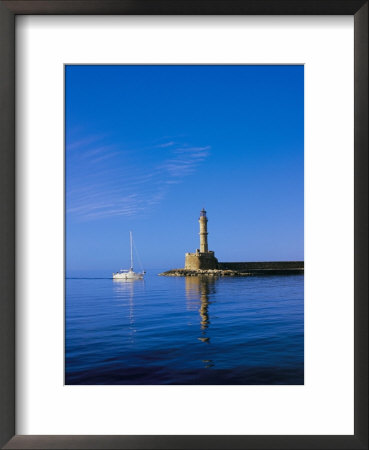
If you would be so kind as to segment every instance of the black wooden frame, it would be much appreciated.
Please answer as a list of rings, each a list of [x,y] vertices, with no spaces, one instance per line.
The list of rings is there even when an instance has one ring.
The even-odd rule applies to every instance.
[[[0,321],[0,446],[10,449],[231,449],[368,449],[368,193],[368,0],[40,0],[0,0]],[[354,295],[355,308],[354,421],[354,435],[346,436],[153,436],[15,436],[15,203],[15,16],[19,14],[144,14],[153,15],[157,14],[250,15],[256,14],[299,15],[346,14],[354,16],[355,99],[355,157],[354,242],[355,250]]]

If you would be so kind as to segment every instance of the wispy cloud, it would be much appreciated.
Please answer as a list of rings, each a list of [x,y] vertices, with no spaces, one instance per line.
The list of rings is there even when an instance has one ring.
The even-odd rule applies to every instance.
[[[81,139],[73,140],[71,143],[67,138],[66,145],[66,149],[67,151],[74,150],[79,150],[87,147],[91,145],[91,144],[95,144],[100,140],[104,138],[104,135],[94,135],[86,137],[85,137]]]
[[[161,144],[155,145],[156,148],[165,148],[170,147],[176,144],[175,143],[174,141],[168,141],[170,142],[166,142]]]
[[[114,216],[124,216],[129,217],[149,212],[156,205],[163,201],[169,192],[184,181],[186,177],[196,172],[202,163],[209,157],[211,150],[210,146],[196,146],[186,143],[169,140],[158,145],[152,145],[151,150],[160,148],[162,152],[149,153],[147,146],[134,150],[123,150],[116,144],[99,145],[97,139],[84,139],[75,144],[72,148],[79,149],[78,154],[72,154],[67,161],[67,213],[83,220],[90,220]]]
[[[192,146],[184,147],[180,146],[174,150],[174,158],[165,161],[161,167],[163,170],[167,171],[170,178],[168,181],[173,181],[172,178],[176,178],[178,183],[179,182],[178,178],[182,178],[196,171],[197,168],[200,163],[203,162],[210,152],[210,146],[202,147],[196,147]]]
[[[91,159],[90,163],[100,163],[100,162],[105,160],[114,158],[115,157],[121,153],[118,152],[110,152],[112,153],[103,154],[97,157]]]
[[[116,148],[116,146],[114,145],[103,145],[105,146],[101,146],[95,147],[90,150],[84,151],[83,153],[83,157],[87,158],[96,156],[97,155],[105,154],[107,152],[111,151],[111,150]]]

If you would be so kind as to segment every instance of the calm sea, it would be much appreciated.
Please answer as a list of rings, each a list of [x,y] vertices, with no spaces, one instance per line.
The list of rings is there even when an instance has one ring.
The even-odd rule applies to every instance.
[[[66,279],[65,338],[65,384],[103,384],[107,385],[126,384],[257,384],[261,385],[278,384],[304,384],[304,275],[276,276],[255,276],[242,278],[166,277],[156,276],[160,271],[149,271],[144,279],[131,282],[114,280],[107,278],[70,278]]]

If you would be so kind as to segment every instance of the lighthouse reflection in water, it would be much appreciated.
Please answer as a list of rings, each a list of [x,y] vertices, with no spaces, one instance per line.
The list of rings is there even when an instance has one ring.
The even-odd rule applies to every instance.
[[[201,318],[201,337],[198,339],[204,342],[209,342],[210,338],[206,336],[206,331],[210,323],[209,314],[209,308],[210,296],[215,293],[215,281],[213,277],[201,276],[193,276],[189,277],[185,277],[185,283],[187,303],[189,310],[198,310]]]
[[[220,278],[203,276],[181,277],[157,277],[158,270],[147,272],[144,280],[128,281],[110,279],[103,274],[95,278],[84,278],[79,274],[70,274],[66,281],[65,360],[65,384],[137,384],[141,385],[154,384],[303,384],[304,360],[303,333],[304,329],[303,310],[304,275],[258,277]]]

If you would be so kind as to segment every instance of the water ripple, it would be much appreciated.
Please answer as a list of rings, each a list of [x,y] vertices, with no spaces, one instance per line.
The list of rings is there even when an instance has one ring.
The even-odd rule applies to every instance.
[[[218,279],[202,277],[174,278],[159,277],[154,273],[147,273],[145,280],[130,283],[116,282],[109,278],[89,279],[70,278],[66,280],[66,329],[65,352],[66,384],[304,384],[304,280],[303,275]]]

